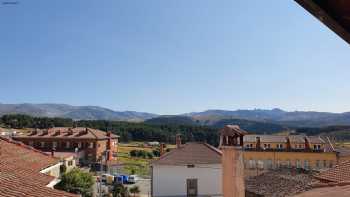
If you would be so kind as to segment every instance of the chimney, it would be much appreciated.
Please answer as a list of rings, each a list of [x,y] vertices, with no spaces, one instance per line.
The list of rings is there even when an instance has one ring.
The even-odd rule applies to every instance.
[[[305,145],[305,149],[306,151],[310,151],[311,150],[310,145],[310,143],[307,137],[304,137]]]
[[[55,150],[54,146],[51,150],[51,156],[54,157]]]
[[[114,148],[112,140],[111,133],[109,130],[106,134],[108,138],[107,145],[107,150],[105,151],[108,151],[107,160],[110,161],[113,159],[113,150]]]
[[[291,151],[291,145],[290,138],[288,137],[286,137],[286,144],[287,142],[286,147],[287,151]]]
[[[257,136],[256,139],[256,149],[259,150],[261,149],[261,140],[260,136]]]
[[[176,144],[177,148],[181,148],[181,142],[182,144],[181,140],[181,136],[182,135],[178,134],[176,136]]]
[[[160,156],[162,156],[164,154],[165,150],[164,151],[165,145],[166,144],[162,143],[160,145]]]
[[[222,154],[222,185],[223,197],[244,197],[245,195],[244,174],[243,155],[242,151],[243,147],[242,145],[243,137],[247,132],[234,125],[228,125],[220,130],[220,143],[219,147],[221,148]]]

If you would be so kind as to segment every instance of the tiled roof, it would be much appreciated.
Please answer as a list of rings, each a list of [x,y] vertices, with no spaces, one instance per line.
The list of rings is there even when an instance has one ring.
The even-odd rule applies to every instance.
[[[79,195],[77,195],[46,187],[49,183],[55,179],[55,178],[39,172],[42,170],[58,163],[58,159],[53,158],[42,152],[36,150],[19,142],[15,142],[5,138],[0,138],[0,196],[9,197],[52,197],[56,196],[75,197]]]
[[[247,132],[243,130],[237,125],[227,125],[219,131],[221,135],[228,136],[240,135],[244,135],[248,134]]]
[[[256,142],[256,138],[259,137],[260,137],[260,142],[262,143],[266,142],[270,142],[271,144],[271,142],[286,143],[286,136],[270,135],[245,135],[243,138],[244,142]]]
[[[345,157],[350,156],[350,149],[348,148],[342,147],[339,147],[335,148],[335,150],[339,155],[341,157]]]
[[[266,142],[267,143],[285,143],[287,142],[287,138],[289,138],[290,142],[293,143],[305,143],[305,136],[309,141],[310,143],[314,143],[325,144],[326,142],[318,136],[314,136],[296,135],[287,135],[289,136],[283,135],[250,135],[250,134],[244,136],[244,142],[256,142],[256,138],[259,137],[260,137],[260,142],[262,143]]]
[[[79,127],[75,128],[63,127],[53,127],[55,128],[45,129],[34,129],[26,134],[24,135],[14,137],[14,139],[27,138],[45,138],[70,139],[108,139],[107,133],[103,131],[95,129]],[[111,135],[112,138],[118,138],[119,136],[112,134]]]
[[[316,178],[324,182],[337,183],[337,184],[344,183],[350,183],[350,161],[345,161],[340,163],[334,167],[325,171],[318,173],[320,174],[315,175],[315,179]]]
[[[201,164],[220,164],[221,162],[221,151],[214,147],[205,143],[196,143],[192,142],[194,143],[187,143],[179,148],[172,149],[171,151],[165,154],[151,164],[160,165],[178,165]]]
[[[350,195],[350,185],[346,185],[348,186],[340,186],[326,187],[313,189],[300,194],[293,196],[296,197],[349,197]]]

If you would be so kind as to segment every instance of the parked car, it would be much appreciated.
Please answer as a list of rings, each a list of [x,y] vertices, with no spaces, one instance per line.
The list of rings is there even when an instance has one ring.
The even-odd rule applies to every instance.
[[[114,181],[119,183],[126,184],[129,182],[129,176],[125,175],[115,175],[114,177]]]
[[[137,175],[130,175],[128,181],[128,183],[135,184],[137,180]]]

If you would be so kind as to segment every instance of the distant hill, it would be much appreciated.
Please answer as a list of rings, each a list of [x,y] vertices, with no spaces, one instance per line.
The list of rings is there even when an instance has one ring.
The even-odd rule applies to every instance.
[[[238,125],[243,129],[251,132],[264,134],[263,133],[269,134],[267,133],[274,133],[284,131],[289,129],[289,128],[281,125],[267,122],[262,122],[250,120],[238,119],[221,119],[219,118],[214,120],[208,121],[201,121],[197,119],[197,120],[193,118],[184,116],[159,116],[145,121],[146,124],[161,125],[182,125],[205,126],[209,126],[217,128],[221,128],[228,124],[231,124]]]
[[[146,120],[145,121],[146,124],[161,125],[197,125],[197,124],[191,117],[181,116],[172,115],[168,115],[166,116],[160,116]]]
[[[155,124],[178,124],[216,126],[223,126],[224,123],[241,121],[251,125],[261,125],[269,125],[265,128],[277,128],[275,130],[280,127],[287,128],[310,127],[323,127],[333,125],[350,125],[350,112],[342,113],[317,112],[313,111],[296,111],[290,112],[279,109],[278,108],[270,110],[261,109],[247,110],[236,110],[232,111],[226,110],[209,110],[201,112],[194,112],[177,115],[163,116],[155,114],[142,112],[128,111],[116,111],[109,109],[96,106],[74,106],[63,104],[35,104],[26,103],[22,104],[0,104],[0,116],[6,114],[25,114],[33,116],[46,117],[56,117],[71,118],[75,120],[114,120],[139,122],[146,121],[146,123]]]
[[[0,115],[11,114],[25,114],[33,116],[46,117],[59,117],[70,118],[76,120],[110,120],[133,121],[143,121],[157,116],[159,115],[149,113],[130,111],[122,111],[122,112],[110,110],[110,109],[94,106],[74,106],[63,104],[34,104],[26,103],[24,104],[0,104]]]
[[[312,111],[299,111],[289,112],[278,109],[266,110],[258,109],[254,110],[237,110],[233,111],[221,110],[209,110],[202,112],[195,112],[184,114],[182,115],[191,117],[197,120],[205,121],[210,122],[213,120],[224,119],[239,119],[252,120],[262,122],[268,122],[277,124],[284,125],[291,127],[320,127],[332,125],[350,125],[350,112],[342,113],[316,112]]]

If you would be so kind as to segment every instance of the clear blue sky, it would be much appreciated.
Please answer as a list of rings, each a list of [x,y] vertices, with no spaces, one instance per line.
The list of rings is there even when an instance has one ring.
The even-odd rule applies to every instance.
[[[277,107],[287,110],[311,110],[341,112],[350,110],[350,47],[341,39],[292,0],[247,1],[221,0],[106,0],[102,1],[82,0],[18,0],[18,5],[0,5],[0,103],[63,103],[75,105],[96,105],[118,110],[133,110],[167,114],[173,114],[210,109],[235,109],[272,108]]]

